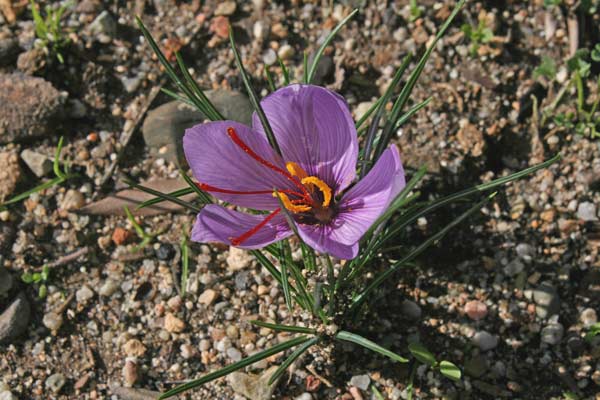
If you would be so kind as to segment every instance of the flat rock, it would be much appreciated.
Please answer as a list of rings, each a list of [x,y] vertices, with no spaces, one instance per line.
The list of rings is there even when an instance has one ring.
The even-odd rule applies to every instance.
[[[21,292],[13,302],[0,316],[0,343],[7,342],[19,336],[25,332],[29,322],[31,311],[29,302],[26,297],[24,292]]]
[[[182,146],[182,139],[186,129],[203,122],[206,118],[201,112],[190,106],[178,101],[170,101],[150,111],[145,119],[142,130],[145,143],[150,149],[169,161],[177,162],[182,165],[186,164]],[[218,90],[209,90],[205,92],[206,96],[223,115],[227,119],[233,120],[247,125],[251,124],[253,109],[249,99],[243,93],[220,89]]]
[[[53,161],[45,155],[36,152],[29,149],[25,149],[20,154],[21,158],[33,173],[38,177],[43,177],[47,175],[53,168]]]
[[[269,386],[268,381],[272,375],[278,368],[274,366],[268,369],[261,374],[248,374],[240,372],[235,372],[229,375],[227,379],[232,388],[235,392],[244,396],[251,400],[270,400],[277,385],[275,383]]]
[[[49,129],[54,125],[50,122],[57,118],[61,113],[66,99],[52,84],[41,78],[29,76],[18,73],[11,74],[0,74],[0,114],[0,144],[16,141],[20,141],[28,138],[42,136],[50,132]]]

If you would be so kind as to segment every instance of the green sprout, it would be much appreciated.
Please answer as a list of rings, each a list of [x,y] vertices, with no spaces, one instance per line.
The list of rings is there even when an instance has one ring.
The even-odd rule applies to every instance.
[[[50,273],[50,269],[48,265],[43,265],[41,272],[33,272],[35,273],[26,272],[21,275],[21,279],[24,283],[29,284],[34,284],[39,285],[38,290],[38,296],[41,300],[47,296],[47,283]]]
[[[186,291],[189,274],[189,247],[188,242],[189,240],[187,234],[184,234],[182,239],[180,243],[181,256],[182,260],[181,283],[181,297],[184,298],[186,294]],[[187,232],[187,226],[184,230],[184,232]]]
[[[470,49],[471,56],[476,56],[479,49],[482,44],[489,43],[494,36],[492,29],[488,26],[484,18],[479,18],[478,26],[473,26],[469,24],[464,24],[460,27],[462,31],[471,42]]]
[[[410,0],[410,9],[411,21],[413,21],[417,19],[421,16],[421,10],[418,5],[417,0]]]
[[[45,7],[45,18],[42,17],[34,0],[30,0],[35,30],[36,37],[41,41],[42,45],[55,55],[58,61],[62,64],[64,63],[64,58],[61,52],[70,42],[70,39],[65,35],[65,31],[61,25],[62,16],[69,7],[70,3],[65,3],[58,8],[54,8],[49,5]]]
[[[63,137],[61,137],[55,152],[53,167],[55,178],[50,180],[31,189],[12,198],[3,203],[0,203],[0,211],[5,210],[8,205],[16,203],[29,197],[30,195],[63,183],[69,179],[78,176],[70,172],[70,163],[65,161],[61,170],[60,155],[63,145]]]
[[[138,252],[144,248],[152,242],[161,232],[149,233],[146,232],[135,219],[135,218],[127,206],[125,206],[124,210],[128,219],[134,228],[138,236],[142,241],[131,249],[131,252],[134,253]]]

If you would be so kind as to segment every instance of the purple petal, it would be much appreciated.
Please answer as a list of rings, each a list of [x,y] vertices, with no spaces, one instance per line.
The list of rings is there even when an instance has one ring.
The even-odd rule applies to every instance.
[[[198,125],[186,130],[183,140],[184,153],[195,177],[199,182],[223,189],[235,191],[267,191],[267,194],[228,194],[211,192],[215,197],[235,205],[263,210],[272,210],[278,207],[277,199],[272,196],[272,188],[283,189],[296,189],[285,177],[260,163],[248,154],[231,139],[227,133],[228,127],[233,127],[239,136],[253,151],[266,160],[285,171],[285,165],[272,149],[262,134],[252,131],[249,127],[233,121],[218,121]]]
[[[310,175],[316,176],[326,183],[338,194],[356,178],[356,165],[358,153],[358,146],[356,129],[347,105],[342,97],[333,92],[318,86],[294,84],[278,90],[262,100],[261,104],[269,121],[286,162],[296,162]],[[253,116],[253,127],[256,131],[263,132],[262,125],[255,112]]]
[[[369,173],[343,196],[338,207],[338,214],[326,225],[314,225],[298,224],[299,234],[309,245],[319,251],[328,253],[336,257],[348,259],[354,258],[358,252],[358,242],[375,221],[385,210],[389,204],[405,185],[404,173],[396,146],[390,146],[382,155],[376,164]]]
[[[198,242],[219,242],[231,245],[231,239],[242,235],[258,225],[268,216],[264,215],[252,215],[228,209],[218,205],[211,204],[204,207],[198,215],[192,231],[192,240]],[[248,249],[254,249],[261,248],[275,242],[290,236],[292,232],[289,227],[285,218],[281,213],[274,217],[264,226],[242,243],[236,247]]]

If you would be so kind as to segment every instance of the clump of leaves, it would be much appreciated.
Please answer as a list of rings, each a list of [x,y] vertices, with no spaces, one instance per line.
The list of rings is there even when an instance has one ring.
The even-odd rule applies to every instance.
[[[462,31],[471,43],[469,48],[471,56],[476,56],[478,52],[481,45],[488,43],[493,39],[494,35],[493,30],[489,26],[487,21],[485,17],[478,17],[478,24],[474,26],[470,24],[464,24],[460,27]]]
[[[417,19],[421,16],[421,10],[418,4],[417,0],[410,0],[410,12],[411,20],[413,21]]]
[[[128,219],[129,220],[141,241],[138,245],[134,246],[131,250],[132,253],[136,253],[143,249],[153,241],[161,232],[147,233],[136,220],[135,218],[127,206],[125,206],[124,210]]]
[[[600,113],[598,108],[600,101],[600,75],[596,76],[592,73],[592,63],[600,63],[600,42],[592,50],[586,49],[578,49],[574,56],[566,61],[566,67],[569,77],[558,92],[550,105],[543,109],[542,118],[542,126],[550,118],[557,126],[566,130],[573,130],[578,134],[596,138],[600,136]],[[551,86],[557,81],[557,66],[555,61],[548,57],[543,57],[541,63],[533,72],[533,77],[537,79],[542,77],[548,81]],[[561,103],[572,104],[571,109],[563,112],[555,112]],[[574,102],[570,102],[569,93],[574,89],[575,97]],[[595,97],[591,95],[590,87],[595,88]],[[586,100],[592,98],[591,103]]]
[[[60,137],[54,158],[53,169],[55,176],[56,177],[10,199],[3,203],[0,203],[0,211],[5,209],[8,205],[16,203],[29,197],[30,195],[63,183],[67,180],[77,176],[70,172],[70,163],[66,161],[63,165],[61,170],[60,155],[63,145],[63,137]]]
[[[50,273],[50,269],[46,264],[42,268],[41,272],[33,272],[35,273],[26,272],[21,275],[21,279],[24,283],[29,284],[38,285],[38,295],[40,299],[46,298],[47,292],[47,282],[49,278]]]
[[[35,33],[42,46],[55,55],[60,64],[64,63],[64,58],[61,52],[70,42],[70,40],[61,24],[62,17],[69,7],[71,3],[65,3],[56,8],[48,4],[45,8],[45,18],[41,15],[37,5],[34,0],[31,0],[31,7],[33,19],[35,27]]]

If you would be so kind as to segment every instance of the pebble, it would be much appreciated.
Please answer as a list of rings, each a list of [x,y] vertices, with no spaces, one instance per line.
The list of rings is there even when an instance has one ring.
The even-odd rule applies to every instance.
[[[552,323],[548,325],[541,330],[541,338],[542,342],[552,345],[558,344],[562,339],[564,333],[564,329],[563,325],[557,322],[558,323]]]
[[[42,321],[45,327],[54,332],[56,332],[59,330],[63,323],[63,319],[62,315],[51,311],[45,314]]]
[[[0,297],[7,295],[10,290],[12,289],[14,282],[14,280],[12,276],[8,270],[0,263]]]
[[[506,275],[511,277],[516,275],[520,273],[524,270],[525,266],[522,261],[518,259],[514,259],[505,266],[503,270]]]
[[[521,259],[522,260],[528,263],[532,261],[536,254],[535,249],[532,245],[525,243],[521,243],[517,245],[515,249],[517,254]]]
[[[241,249],[233,247],[229,247],[229,253],[226,260],[227,262],[227,266],[228,270],[233,271],[237,271],[245,268],[251,264],[252,258],[246,250]]]
[[[30,304],[26,297],[25,292],[20,292],[10,306],[4,310],[0,316],[0,343],[8,342],[13,339],[23,334],[26,330],[29,323],[31,312]]]
[[[269,66],[274,65],[277,61],[277,53],[272,49],[268,49],[263,53],[262,58],[264,63]]]
[[[131,360],[127,360],[123,369],[123,377],[125,385],[131,387],[136,383],[139,378],[138,368],[136,363]]]
[[[2,167],[0,170],[0,203],[6,200],[13,194],[21,176],[21,167],[19,166],[17,153],[13,151],[7,151],[3,152],[0,152],[0,164]],[[0,143],[2,139],[2,113],[1,109],[5,107],[0,107]],[[0,92],[0,98],[2,96]]]
[[[583,202],[579,204],[577,210],[577,217],[581,220],[586,221],[597,221],[598,219],[597,214],[597,210],[596,205],[590,202]]]
[[[295,52],[294,48],[290,45],[288,44],[284,44],[286,45],[281,46],[279,50],[278,51],[278,56],[283,60],[287,60],[293,57],[295,53]]]
[[[300,395],[294,398],[296,399],[293,400],[313,400],[313,398],[311,394],[307,392],[305,392]]]
[[[225,2],[220,2],[217,6],[214,13],[217,16],[229,16],[235,13],[237,6],[237,5],[235,1],[223,1]]]
[[[118,283],[115,280],[111,279],[107,279],[99,289],[99,293],[101,296],[108,297],[112,296],[118,289],[119,287]]]
[[[268,29],[264,22],[260,20],[259,20],[254,23],[253,28],[253,33],[254,37],[258,40],[260,40],[267,36],[268,32]]]
[[[76,293],[76,298],[78,303],[84,303],[93,298],[94,294],[93,290],[86,285],[83,285]]]
[[[366,374],[362,374],[364,375],[358,375],[352,376],[351,380],[350,381],[350,385],[357,387],[362,390],[364,391],[368,390],[371,381],[370,377]]]
[[[67,191],[60,204],[60,208],[66,211],[70,211],[75,210],[82,208],[85,204],[85,199],[82,193],[77,190],[71,189]]]
[[[7,391],[1,391],[0,394],[0,400],[19,400],[11,391],[5,390]]]
[[[132,357],[143,357],[146,351],[146,347],[144,346],[142,342],[137,339],[130,339],[130,340],[126,342],[123,348],[124,351],[127,356]]]
[[[66,379],[64,375],[60,373],[55,373],[47,378],[45,382],[45,387],[53,393],[55,394],[59,393],[62,388],[65,384],[66,383]]]
[[[53,170],[53,161],[45,155],[35,152],[29,149],[26,149],[21,152],[20,156],[21,158],[32,172],[38,177],[40,178],[45,176]]]
[[[591,308],[586,308],[581,312],[580,316],[580,320],[586,328],[587,328],[597,323],[598,319],[597,318],[597,314],[595,310]]]
[[[484,355],[480,354],[467,360],[464,365],[465,373],[471,377],[478,378],[485,374],[488,369],[488,364],[487,359]]]
[[[237,290],[245,290],[249,287],[251,280],[251,274],[247,271],[241,271],[236,274],[235,277],[234,282],[235,280],[235,286]]]
[[[200,303],[209,306],[216,300],[217,296],[218,295],[216,291],[212,289],[207,289],[199,296],[198,301]]]
[[[171,313],[167,313],[165,317],[164,323],[164,327],[168,332],[173,333],[179,333],[183,331],[185,327],[185,322],[180,319]]]
[[[493,350],[498,344],[498,338],[486,331],[479,331],[474,335],[473,339],[473,343],[483,351]]]
[[[174,249],[172,244],[167,243],[161,243],[158,248],[155,252],[158,259],[161,260],[165,261],[171,259],[175,253]]]
[[[234,347],[229,347],[226,351],[227,356],[233,361],[236,362],[241,360],[242,358],[242,354],[239,350]]]
[[[18,41],[13,38],[9,37],[0,39],[0,66],[5,66],[11,64],[15,61],[17,56],[19,52],[19,48]]]
[[[185,343],[180,346],[180,350],[181,356],[185,359],[190,359],[196,356],[197,355],[197,351],[196,350],[192,345]]]
[[[104,10],[99,14],[89,26],[88,28],[91,34],[97,37],[98,41],[105,44],[110,43],[116,35],[117,29],[117,24],[115,20],[112,16],[108,11]]]
[[[410,300],[405,300],[401,303],[400,308],[400,312],[406,316],[408,318],[413,320],[417,320],[421,318],[422,312],[420,306],[416,303]]]
[[[228,375],[227,380],[234,392],[235,392],[253,400],[270,400],[277,385],[275,384],[269,385],[268,382],[273,373],[277,370],[277,366],[273,366],[258,375],[254,374],[248,374],[240,372],[235,372]]]
[[[546,318],[552,315],[557,314],[560,310],[560,299],[556,290],[553,286],[548,283],[543,283],[533,290],[533,299],[536,304],[536,313],[539,318]]]
[[[466,314],[472,319],[477,321],[483,319],[487,314],[487,306],[482,302],[475,300],[473,300],[466,303],[464,309]]]

